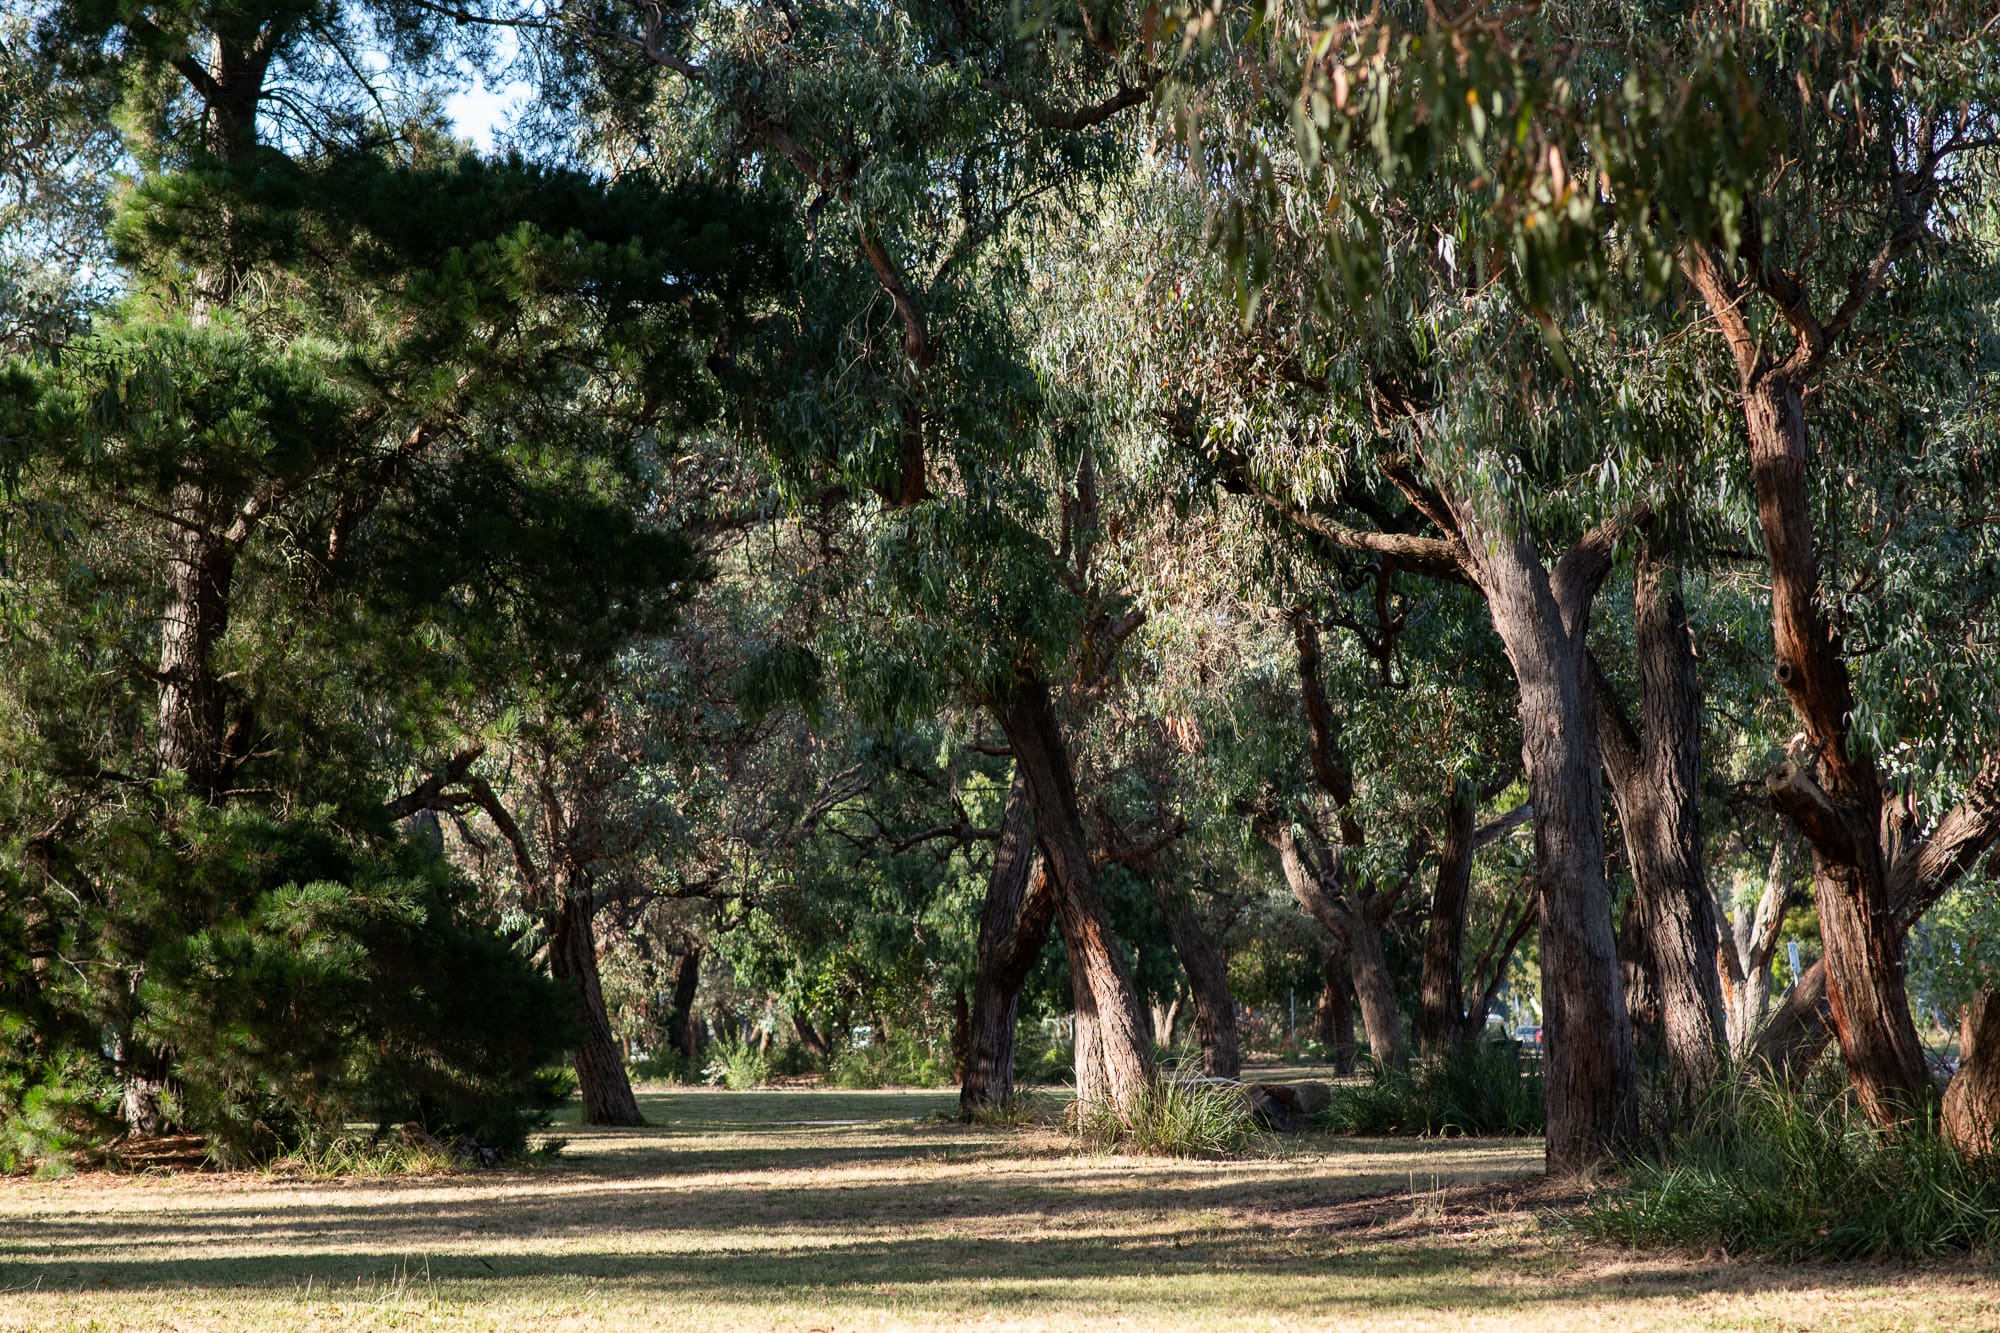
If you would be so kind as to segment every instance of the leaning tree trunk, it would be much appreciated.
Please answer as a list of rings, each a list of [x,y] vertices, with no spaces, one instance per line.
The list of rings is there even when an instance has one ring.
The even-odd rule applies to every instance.
[[[1241,1063],[1234,1001],[1228,989],[1226,958],[1200,922],[1187,893],[1179,887],[1157,879],[1153,889],[1175,951],[1189,979],[1205,1076],[1235,1079],[1240,1072]]]
[[[2000,994],[1989,988],[1976,994],[1964,1011],[1961,1023],[1961,1066],[1946,1090],[1942,1108],[1942,1129],[1952,1144],[1966,1157],[1987,1157],[2000,1150],[1995,1134],[2000,1134]]]
[[[1075,789],[1073,769],[1045,680],[1024,671],[992,706],[1028,786],[1041,847],[1055,882],[1057,909],[1074,984],[1079,1032],[1079,1100],[1087,1102],[1104,1096],[1121,1110],[1135,1103],[1150,1085],[1154,1070],[1150,1015],[1142,1004],[1116,940],[1099,893]],[[1100,1079],[1083,1082],[1084,1025],[1090,1025]]]
[[[1525,768],[1533,808],[1540,900],[1541,979],[1546,1032],[1547,1164],[1552,1173],[1578,1173],[1629,1153],[1637,1138],[1637,1080],[1629,1016],[1625,1007],[1604,868],[1601,756],[1596,734],[1596,709],[1585,645],[1590,603],[1609,565],[1614,532],[1600,527],[1570,550],[1550,575],[1524,533],[1467,512],[1461,515],[1471,565],[1516,676]]]
[[[1439,860],[1423,954],[1416,1031],[1418,1045],[1426,1056],[1435,1056],[1464,1043],[1476,1030],[1468,1023],[1464,1003],[1463,955],[1465,931],[1470,903],[1477,800],[1472,784],[1461,777],[1451,783],[1445,835],[1439,849]]]
[[[1017,773],[1009,790],[980,924],[969,1018],[968,1047],[962,1074],[960,1118],[970,1120],[980,1108],[1002,1106],[1012,1099],[1018,1003],[1022,986],[1047,940],[1056,905],[1053,883],[1037,853],[1026,781]]]
[[[1356,1072],[1357,1053],[1345,950],[1337,944],[1329,943],[1323,954],[1323,982],[1315,1018],[1315,1031],[1338,1076],[1352,1075]]]
[[[1637,552],[1634,585],[1634,627],[1641,678],[1641,729],[1635,732],[1592,661],[1598,735],[1636,885],[1635,904],[1661,1040],[1676,1092],[1683,1101],[1694,1096],[1718,1075],[1726,1048],[1726,1024],[1717,951],[1718,924],[1707,879],[1699,791],[1701,700],[1696,664],[1675,570],[1650,539],[1642,539]]]
[[[1350,972],[1372,1058],[1377,1064],[1397,1068],[1409,1063],[1409,1050],[1395,996],[1395,990],[1383,946],[1381,929],[1363,914],[1355,916],[1346,940]]]
[[[1772,578],[1773,629],[1778,674],[1819,762],[1818,779],[1788,769],[1781,780],[1780,803],[1812,845],[1814,895],[1819,914],[1833,1030],[1862,1105],[1876,1124],[1887,1124],[1919,1112],[1932,1092],[1907,998],[1902,959],[1902,932],[1892,907],[1881,840],[1883,800],[1878,773],[1868,757],[1851,753],[1846,731],[1854,706],[1850,677],[1820,606],[1819,571],[1808,507],[1806,475],[1808,448],[1801,389],[1785,375],[1768,375],[1756,384],[1744,401],[1759,512]]]
[[[586,893],[562,895],[550,937],[551,970],[558,979],[575,982],[575,1005],[580,1034],[573,1061],[578,1078],[584,1125],[635,1126],[643,1124],[603,998],[594,932],[595,899]]]
[[[1344,869],[1334,864],[1321,839],[1313,838],[1311,857],[1289,825],[1282,825],[1266,835],[1279,854],[1281,868],[1297,902],[1340,944],[1346,959],[1373,1061],[1384,1066],[1400,1066],[1408,1062],[1408,1049],[1381,938],[1381,925],[1364,906],[1356,906],[1349,894],[1334,891],[1323,881],[1345,874]]]
[[[697,948],[681,957],[677,968],[671,1009],[667,1026],[670,1043],[691,1066],[698,1055],[700,1022],[695,1006],[699,986],[701,951]]]

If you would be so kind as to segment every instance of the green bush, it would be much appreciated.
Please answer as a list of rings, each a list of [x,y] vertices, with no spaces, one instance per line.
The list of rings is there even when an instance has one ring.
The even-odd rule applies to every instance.
[[[1121,1109],[1102,1099],[1089,1105],[1076,1117],[1075,1133],[1081,1146],[1098,1151],[1120,1150],[1141,1155],[1186,1158],[1226,1157],[1242,1151],[1256,1134],[1256,1125],[1243,1090],[1235,1085],[1195,1081],[1164,1073],[1141,1092],[1131,1105]]]
[[[13,1174],[32,1169],[46,1175],[59,1174],[93,1155],[95,1147],[113,1134],[118,1093],[96,1060],[73,1052],[40,1069],[0,1070],[0,1174]]]
[[[1332,1103],[1319,1119],[1324,1127],[1336,1133],[1366,1135],[1468,1136],[1542,1133],[1545,1126],[1545,1104],[1541,1071],[1523,1061],[1518,1047],[1510,1042],[1478,1042],[1458,1048],[1444,1056],[1419,1060],[1404,1070],[1377,1066],[1366,1084],[1334,1087]]]
[[[263,1162],[361,1120],[394,1126],[413,1121],[442,1140],[467,1139],[499,1154],[517,1149],[561,1099],[545,1070],[565,1059],[571,1027],[568,998],[498,926],[473,884],[428,850],[408,842],[360,838],[323,810],[284,819],[249,810],[185,803],[174,805],[170,837],[149,813],[115,812],[96,833],[109,889],[61,936],[51,936],[25,881],[0,869],[0,1168],[45,1167],[98,1150],[119,1133],[116,1050],[152,1054],[165,1079],[161,1105],[180,1129],[205,1137],[210,1156],[230,1164]],[[25,944],[82,960],[76,967],[39,971],[15,964]]]
[[[676,1048],[667,1047],[640,1057],[631,1062],[628,1072],[634,1082],[655,1082],[680,1085],[696,1082],[694,1062]]]
[[[830,1063],[827,1080],[840,1088],[871,1089],[896,1086],[927,1087],[948,1086],[956,1082],[956,1072],[950,1056],[913,1035],[900,1034],[867,1047],[851,1047],[837,1054]]]
[[[1707,1096],[1659,1152],[1638,1162],[1624,1187],[1596,1199],[1575,1225],[1594,1238],[1619,1243],[1793,1259],[1911,1258],[2000,1249],[2000,1161],[1963,1159],[1927,1121],[1883,1135],[1858,1111],[1838,1063],[1828,1063],[1800,1088],[1737,1074]]]
[[[704,1081],[712,1085],[720,1085],[732,1090],[746,1090],[768,1084],[771,1074],[770,1061],[754,1043],[740,1038],[730,1038],[715,1042],[710,1049],[710,1060],[703,1070]]]
[[[475,888],[444,862],[405,843],[369,855],[311,820],[280,823],[249,815],[205,811],[195,867],[217,906],[201,928],[162,941],[150,958],[132,1028],[134,1038],[173,1051],[173,1109],[184,1128],[207,1136],[211,1155],[225,1162],[261,1162],[362,1118],[384,1125],[415,1122],[440,1139],[466,1139],[502,1156],[517,1150],[563,1099],[562,1072],[571,1026],[565,992],[530,964],[479,904]]]

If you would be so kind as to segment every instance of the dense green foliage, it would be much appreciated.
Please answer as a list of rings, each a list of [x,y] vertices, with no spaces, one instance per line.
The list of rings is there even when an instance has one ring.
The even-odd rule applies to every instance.
[[[1989,849],[2000,835],[2000,242],[1995,28],[1975,7],[1753,3],[1685,12],[1610,0],[1499,10],[1380,5],[1022,6],[337,0],[50,0],[0,32],[0,924],[0,1169],[86,1154],[122,1133],[192,1132],[226,1161],[321,1155],[355,1119],[515,1150],[574,1066],[587,1120],[637,1124],[628,1074],[744,1088],[808,1072],[851,1088],[958,1081],[996,968],[981,916],[1017,841],[1050,897],[1008,985],[1019,1081],[1077,1079],[1085,1140],[1171,1154],[1235,1151],[1249,1131],[1240,1097],[1147,1065],[1280,1054],[1352,1059],[1357,1010],[1374,1067],[1328,1114],[1343,1133],[1568,1135],[1595,1159],[1634,1151],[1640,1105],[1678,1133],[1602,1227],[1789,1253],[1920,1252],[1985,1243],[1953,1213],[1874,1235],[1825,1219],[1905,1168],[1939,1200],[1986,1178],[1918,1132],[1867,1142],[1846,1110],[1749,1087],[1699,1096],[1730,1053],[1867,1052],[1845,1015],[1879,1011],[1911,1030],[1902,1101],[1862,1096],[1879,1121],[1928,1113],[1921,1056],[1995,980]],[[490,154],[455,139],[443,100],[501,66],[537,90]],[[1883,1004],[1768,1016],[1846,964],[1839,925],[1859,903]],[[1503,1037],[1550,1013],[1548,1079]],[[1603,1086],[1568,1076],[1571,1044],[1602,1040]],[[1573,978],[1598,1022],[1556,1019]],[[1091,1060],[1130,1092],[1096,1105]]]

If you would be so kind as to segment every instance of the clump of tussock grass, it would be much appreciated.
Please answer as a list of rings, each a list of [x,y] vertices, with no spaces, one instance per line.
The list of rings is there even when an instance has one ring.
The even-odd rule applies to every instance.
[[[1523,1061],[1519,1048],[1511,1042],[1482,1042],[1458,1048],[1444,1056],[1422,1059],[1403,1069],[1377,1066],[1366,1084],[1335,1087],[1329,1108],[1317,1118],[1322,1127],[1334,1133],[1371,1136],[1415,1135],[1441,1137],[1539,1134],[1545,1128],[1545,1103],[1542,1073]]]
[[[1586,1236],[1614,1243],[1794,1259],[1916,1258],[2000,1250],[2000,1158],[1968,1159],[1957,1152],[1928,1119],[1882,1133],[1862,1115],[1837,1064],[1823,1065],[1801,1088],[1737,1073],[1704,1098],[1660,1151],[1635,1164],[1624,1187],[1598,1197],[1574,1223]]]
[[[711,1058],[703,1071],[705,1081],[712,1085],[720,1085],[732,1090],[746,1090],[769,1084],[772,1071],[769,1057],[752,1042],[739,1038],[731,1038],[716,1042],[710,1049]]]
[[[315,1135],[265,1163],[261,1169],[265,1175],[322,1179],[358,1177],[455,1174],[477,1164],[476,1160],[447,1143],[424,1136],[419,1138],[350,1133]]]
[[[1244,1150],[1258,1131],[1248,1102],[1240,1086],[1194,1081],[1169,1073],[1158,1077],[1122,1108],[1105,1099],[1083,1106],[1075,1118],[1075,1135],[1080,1145],[1095,1151],[1123,1151],[1139,1155],[1184,1158],[1230,1157]]]

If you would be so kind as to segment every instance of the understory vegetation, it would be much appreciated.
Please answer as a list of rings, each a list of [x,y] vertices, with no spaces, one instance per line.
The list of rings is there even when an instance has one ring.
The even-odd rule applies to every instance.
[[[1403,1069],[1376,1064],[1361,1083],[1335,1086],[1330,1107],[1318,1118],[1332,1132],[1357,1135],[1420,1135],[1437,1137],[1541,1134],[1545,1124],[1545,1103],[1541,1062],[1524,1060],[1518,1047],[1512,1042],[1484,1042],[1468,1045],[1441,1057],[1420,1059]]]
[[[1122,1108],[1099,1102],[1074,1107],[1074,1130],[1078,1143],[1092,1151],[1122,1151],[1139,1155],[1185,1158],[1227,1157],[1246,1149],[1258,1131],[1251,1107],[1240,1087],[1163,1074]]]
[[[1929,1121],[1915,1121],[1884,1133],[1861,1112],[1841,1071],[1824,1064],[1800,1087],[1740,1074],[1714,1088],[1663,1145],[1639,1158],[1623,1186],[1598,1196],[1575,1224],[1584,1235],[1628,1246],[1793,1259],[1919,1258],[2000,1251],[2000,1153],[1967,1158]]]

